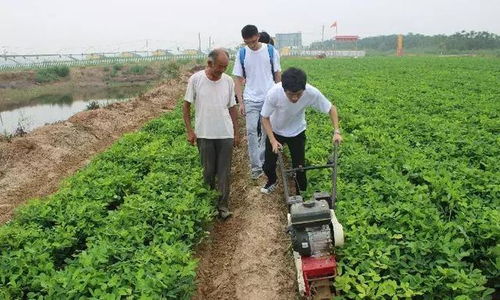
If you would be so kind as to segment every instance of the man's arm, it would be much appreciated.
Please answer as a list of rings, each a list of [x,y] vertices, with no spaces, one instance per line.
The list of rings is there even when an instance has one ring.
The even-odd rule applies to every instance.
[[[183,108],[183,117],[186,129],[187,137],[188,142],[193,145],[196,143],[196,138],[197,138],[191,125],[191,120],[190,111],[191,103],[187,101],[184,101]]]
[[[274,82],[277,83],[281,82],[281,72],[280,57],[279,53],[275,47],[274,52],[274,59],[273,61],[275,73],[274,71]]]
[[[274,73],[274,79],[275,83],[277,83],[281,82],[281,73],[282,72],[278,71]]]
[[[229,108],[229,113],[233,124],[234,138],[234,146],[239,146],[240,142],[240,137],[238,119],[238,113],[237,106],[235,105]]]
[[[243,115],[245,115],[245,110],[243,98],[243,84],[244,78],[240,76],[236,76],[235,78],[234,76],[235,90],[236,96],[238,100],[240,114]]]
[[[283,148],[282,147],[282,146],[277,140],[274,135],[272,128],[271,122],[269,117],[263,117],[262,115],[262,124],[269,139],[272,146],[272,148],[273,152],[278,153],[279,149]]]
[[[332,105],[330,111],[329,110],[330,119],[331,119],[334,130],[333,142],[339,142],[339,144],[342,140],[339,127],[338,115],[337,111],[336,106]]]

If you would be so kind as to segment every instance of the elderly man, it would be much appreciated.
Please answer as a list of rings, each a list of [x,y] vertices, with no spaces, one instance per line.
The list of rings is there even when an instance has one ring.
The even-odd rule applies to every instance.
[[[238,113],[235,100],[234,85],[232,78],[224,73],[229,63],[229,55],[225,49],[215,49],[209,53],[206,68],[192,75],[189,79],[183,109],[183,114],[187,135],[188,142],[198,147],[202,163],[204,180],[212,189],[216,188],[220,195],[217,202],[217,208],[222,219],[226,219],[232,215],[228,207],[230,188],[230,176],[232,153],[233,146],[237,146],[240,140],[237,117]],[[191,127],[190,109],[192,103],[195,108],[195,130]]]

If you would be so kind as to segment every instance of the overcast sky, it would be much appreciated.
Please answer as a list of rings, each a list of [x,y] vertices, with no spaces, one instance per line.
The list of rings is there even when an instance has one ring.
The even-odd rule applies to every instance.
[[[325,38],[331,38],[335,31],[329,26],[337,20],[339,34],[353,34],[362,37],[397,33],[450,34],[463,30],[487,31],[500,34],[500,0],[322,0],[249,0],[244,1],[215,0],[211,1],[189,0],[162,1],[156,0],[0,0],[0,52],[21,54],[30,53],[69,53],[136,50],[173,49],[198,48],[198,31],[202,38],[202,48],[207,48],[209,35],[217,46],[233,47],[241,41],[240,30],[245,24],[255,24],[261,30],[266,30],[273,36],[277,33],[302,32],[304,44],[321,39],[322,26],[325,25]]]

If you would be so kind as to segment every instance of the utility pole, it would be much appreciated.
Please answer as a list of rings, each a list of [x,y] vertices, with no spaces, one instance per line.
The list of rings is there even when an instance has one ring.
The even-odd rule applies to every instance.
[[[201,54],[201,33],[198,33],[199,48],[198,49]]]
[[[321,45],[321,49],[324,49],[324,37],[325,27],[326,26],[322,25],[322,34]]]

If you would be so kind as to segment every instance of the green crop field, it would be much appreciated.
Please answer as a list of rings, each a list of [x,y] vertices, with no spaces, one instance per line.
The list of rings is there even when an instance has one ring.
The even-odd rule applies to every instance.
[[[500,58],[438,58],[422,57],[417,58],[383,58],[320,60],[285,60],[284,67],[295,66],[303,68],[309,76],[309,81],[338,106],[344,139],[340,155],[339,190],[340,194],[336,213],[346,232],[346,246],[338,251],[341,269],[341,273],[335,284],[345,298],[398,298],[411,297],[427,299],[484,299],[499,287],[500,267],[500,167],[499,161],[500,137]],[[311,112],[308,116],[308,146],[306,156],[310,164],[324,164],[331,150],[331,125],[328,117]],[[310,172],[310,189],[327,190],[331,187],[327,171],[320,173]]]
[[[346,234],[345,247],[336,250],[341,271],[334,285],[344,299],[488,299],[499,286],[500,270],[500,171],[499,157],[500,141],[500,58],[377,57],[354,59],[283,59],[283,68],[293,66],[304,68],[311,82],[338,106],[344,143],[340,147],[337,214]],[[204,226],[213,219],[215,195],[203,185],[197,150],[186,143],[180,108],[152,122],[139,131],[127,135],[64,183],[59,191],[46,199],[33,201],[20,209],[13,220],[0,228],[0,299],[189,299],[195,289],[196,261],[193,257],[194,247],[204,235]],[[324,164],[331,153],[331,127],[328,116],[309,111],[306,156],[309,164]],[[329,173],[325,170],[309,173],[309,192],[331,189]]]
[[[44,201],[34,201],[20,210],[14,221],[0,228],[0,299],[136,299],[187,299],[195,288],[196,262],[192,256],[192,249],[204,234],[203,226],[212,219],[214,194],[204,187],[196,149],[186,143],[180,109],[151,122],[140,131],[125,136],[111,148],[99,156],[88,166],[66,181],[61,190]]]

